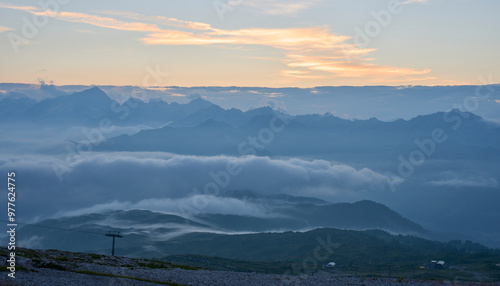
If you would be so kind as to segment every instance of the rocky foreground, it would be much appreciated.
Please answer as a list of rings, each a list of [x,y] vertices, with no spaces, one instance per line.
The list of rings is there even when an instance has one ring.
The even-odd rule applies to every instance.
[[[186,266],[175,265],[161,261],[81,253],[75,253],[53,250],[40,250],[18,249],[16,255],[16,262],[15,279],[8,276],[11,272],[8,268],[6,248],[0,248],[0,259],[1,267],[0,285],[76,285],[80,286],[89,285],[236,285],[374,285],[500,285],[495,283],[425,281],[408,279],[393,279],[340,277],[324,272],[317,273],[313,276],[307,275],[287,275],[252,273],[207,270]]]

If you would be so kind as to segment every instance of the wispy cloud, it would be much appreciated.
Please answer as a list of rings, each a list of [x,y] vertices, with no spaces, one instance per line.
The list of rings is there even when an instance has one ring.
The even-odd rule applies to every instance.
[[[472,175],[466,176],[460,175],[454,172],[448,171],[441,174],[442,178],[435,180],[430,181],[428,184],[435,186],[453,187],[458,188],[464,187],[485,188],[497,188],[499,185],[498,181],[494,178],[487,178],[480,176],[476,176]]]
[[[403,5],[416,3],[420,3],[422,4],[428,2],[428,0],[408,0],[401,3]]]
[[[93,206],[76,210],[58,212],[54,217],[69,216],[78,216],[86,214],[100,213],[115,210],[147,210],[168,213],[179,214],[179,206],[192,204],[192,200],[204,200],[210,203],[199,212],[206,213],[217,214],[228,214],[261,217],[268,217],[272,215],[268,213],[268,208],[263,205],[245,201],[241,199],[230,198],[226,197],[217,197],[210,195],[194,195],[189,197],[172,199],[168,198],[160,198],[146,199],[135,202],[124,202],[114,201],[107,203],[97,204]]]
[[[492,178],[484,179],[468,178],[470,179],[449,179],[436,181],[432,181],[428,184],[436,186],[457,187],[464,187],[487,188],[497,188],[498,186],[498,182],[496,179]]]
[[[32,6],[21,6],[5,3],[0,2],[0,8],[12,9],[16,10],[31,11],[36,11],[40,10],[39,8]]]
[[[99,34],[98,32],[84,29],[75,29],[74,31],[78,33],[89,34]]]
[[[254,0],[252,1],[239,1],[241,5],[250,7],[264,13],[274,15],[285,14],[295,14],[299,12],[310,8],[324,1],[324,0],[305,0],[300,1],[296,0]]]
[[[297,50],[308,49],[321,50],[330,48],[350,38],[348,37],[331,34],[327,29],[321,28],[299,28],[277,29],[267,29],[257,28],[233,30],[226,30],[210,28],[208,32],[198,33],[175,30],[163,30],[157,33],[152,33],[141,40],[145,43],[152,45],[210,45],[217,44],[240,45],[259,45],[272,47],[287,50]]]
[[[378,65],[368,62],[372,59],[357,58],[356,60],[347,60],[341,56],[342,48],[337,48],[337,50],[329,51],[330,55],[311,55],[313,56],[293,54],[287,56],[287,59],[283,60],[286,65],[292,68],[300,68],[315,71],[320,71],[334,74],[339,77],[378,78],[382,76],[385,80],[389,80],[392,78],[398,78],[410,76],[416,76],[425,75],[431,71],[428,69],[418,70],[420,69],[402,68]],[[304,76],[304,69],[301,73],[297,70],[288,71],[289,75],[299,77]]]
[[[114,18],[73,12],[46,12],[35,7],[27,6],[18,6],[0,3],[0,7],[25,11],[37,15],[46,15],[63,21],[78,22],[111,29],[141,32],[147,33],[140,40],[147,45],[176,45],[203,46],[218,45],[225,48],[258,45],[282,50],[284,56],[279,60],[287,67],[279,73],[283,78],[291,78],[312,79],[333,77],[346,78],[357,78],[370,82],[386,81],[399,82],[407,81],[410,77],[414,80],[425,80],[431,78],[423,76],[429,73],[430,69],[417,69],[379,65],[367,56],[376,49],[366,49],[347,43],[350,37],[334,34],[327,27],[293,28],[272,29],[268,28],[252,28],[232,30],[214,28],[210,24],[176,19],[160,16],[148,16],[135,13],[118,11],[105,11],[100,13],[124,19],[120,20]],[[296,11],[316,4],[321,1],[303,1],[299,2],[267,1],[253,1],[251,6],[258,5],[278,7],[283,11]]]
[[[210,30],[211,28],[209,24],[198,22],[189,21],[185,21],[174,18],[170,18],[162,16],[148,16],[136,13],[125,11],[101,11],[100,13],[112,16],[119,16],[140,21],[147,21],[159,24],[164,25],[181,28],[185,28],[195,30]]]
[[[20,6],[2,3],[0,3],[0,8],[3,8],[23,11],[28,12],[34,15],[51,17],[59,20],[71,22],[78,22],[111,29],[133,31],[152,32],[161,30],[156,25],[145,23],[126,22],[107,17],[102,17],[83,13],[67,12],[63,11],[59,12],[51,11],[46,11],[36,7],[30,6]]]
[[[263,29],[258,28],[234,30],[225,30],[210,28],[207,32],[200,34],[182,31],[163,31],[159,33],[153,33],[142,39],[144,43],[151,45],[212,45],[216,44],[233,45],[261,45],[284,50],[284,57],[281,61],[289,68],[281,71],[281,75],[288,77],[303,78],[325,78],[328,74],[345,78],[349,77],[376,78],[391,79],[405,81],[408,76],[421,76],[429,73],[430,69],[417,69],[382,66],[369,62],[374,59],[365,58],[370,53],[376,50],[356,47],[345,42],[351,37],[333,34],[328,29],[321,27],[311,28]]]
[[[0,33],[12,30],[12,29],[7,27],[1,26],[0,27]]]

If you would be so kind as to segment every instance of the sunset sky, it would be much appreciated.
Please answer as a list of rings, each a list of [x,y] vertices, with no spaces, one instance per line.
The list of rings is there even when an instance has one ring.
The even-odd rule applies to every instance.
[[[49,0],[35,1],[21,0],[8,2],[0,0],[0,18],[1,82],[36,83],[39,79],[59,85],[77,84],[146,86],[144,79],[148,69],[157,69],[167,76],[155,81],[149,81],[146,85],[177,86],[235,86],[302,87],[352,85],[438,85],[482,84],[478,78],[492,75],[497,83],[500,70],[500,58],[499,54],[500,2],[492,0],[341,0],[274,0],[203,0],[163,1],[157,0],[135,1],[114,0],[102,1]]]

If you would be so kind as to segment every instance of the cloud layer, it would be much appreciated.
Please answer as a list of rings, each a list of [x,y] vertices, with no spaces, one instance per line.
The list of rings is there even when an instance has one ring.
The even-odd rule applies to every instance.
[[[75,160],[68,165],[60,160],[43,156],[23,156],[0,159],[0,170],[5,171],[13,170],[18,172],[19,186],[23,191],[20,195],[23,202],[24,212],[32,215],[47,216],[59,211],[66,212],[88,208],[88,212],[100,210],[123,208],[138,208],[172,212],[181,204],[189,205],[199,212],[266,215],[266,209],[255,205],[244,205],[240,202],[226,198],[217,198],[222,192],[230,190],[251,190],[267,194],[275,194],[284,193],[319,197],[332,200],[356,199],[361,193],[386,191],[386,177],[367,168],[358,170],[346,165],[336,164],[321,160],[308,161],[299,159],[278,160],[265,157],[234,157],[218,156],[212,157],[182,156],[163,153],[113,153],[91,155]],[[58,180],[54,169],[65,170],[62,183]]]

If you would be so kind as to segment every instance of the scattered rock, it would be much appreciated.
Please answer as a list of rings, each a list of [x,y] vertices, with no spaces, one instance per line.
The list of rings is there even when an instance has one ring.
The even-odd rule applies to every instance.
[[[24,257],[18,256],[17,258],[16,265],[19,266],[30,269],[33,268],[32,261],[33,260]]]

